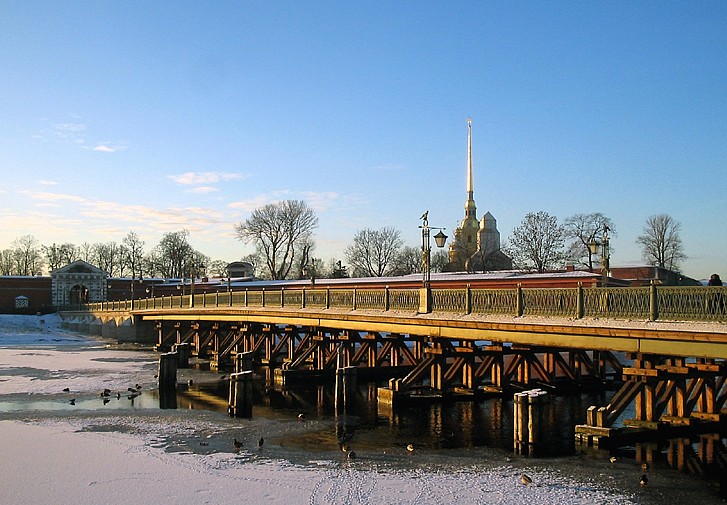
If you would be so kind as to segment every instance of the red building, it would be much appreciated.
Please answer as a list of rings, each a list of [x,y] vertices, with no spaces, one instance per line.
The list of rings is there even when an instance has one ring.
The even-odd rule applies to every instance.
[[[0,313],[13,313],[22,314],[49,313],[55,310],[52,305],[52,282],[51,277],[45,276],[0,276]]]

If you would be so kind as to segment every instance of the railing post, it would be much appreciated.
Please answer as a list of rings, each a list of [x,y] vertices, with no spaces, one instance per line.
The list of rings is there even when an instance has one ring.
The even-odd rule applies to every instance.
[[[330,307],[330,287],[327,287],[326,290],[326,309],[329,309]]]
[[[517,317],[522,317],[524,312],[524,304],[522,284],[518,282],[516,290],[516,313]]]
[[[389,311],[390,303],[390,298],[389,287],[388,284],[385,288],[384,305],[384,309],[385,311]]]
[[[471,285],[467,283],[466,288],[466,299],[465,304],[466,302],[465,313],[468,315],[472,313],[472,302]]]
[[[262,288],[261,301],[261,306],[264,307],[266,306],[265,293],[265,288]]]
[[[281,287],[281,308],[284,308],[285,304],[284,300],[285,294],[285,288],[283,287]]]
[[[576,318],[581,320],[584,316],[584,293],[583,286],[581,282],[579,282],[577,288],[577,313]]]
[[[306,288],[304,288],[302,289],[301,302],[301,308],[305,308],[306,306],[306,292],[307,294]]]
[[[248,305],[248,288],[245,288],[244,303],[245,307],[249,306]]]
[[[657,288],[656,283],[652,280],[650,284],[649,295],[650,321],[656,321],[659,315],[658,298]]]
[[[353,289],[352,306],[353,304],[352,310],[356,310],[357,302],[357,289],[355,286]]]

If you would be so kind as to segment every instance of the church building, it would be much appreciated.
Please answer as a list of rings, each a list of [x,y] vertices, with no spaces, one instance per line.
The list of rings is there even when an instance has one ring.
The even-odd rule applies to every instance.
[[[445,270],[452,271],[486,272],[496,270],[512,270],[512,259],[501,251],[500,235],[497,229],[497,221],[489,211],[478,220],[473,187],[472,142],[472,128],[471,119],[468,118],[467,176],[466,182],[467,198],[465,205],[465,214],[464,218],[454,232],[454,237],[449,249],[449,263]]]

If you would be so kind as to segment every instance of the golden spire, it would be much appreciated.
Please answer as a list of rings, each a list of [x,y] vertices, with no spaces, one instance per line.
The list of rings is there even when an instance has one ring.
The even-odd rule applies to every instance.
[[[470,118],[467,119],[468,127],[468,137],[467,160],[467,194],[468,200],[473,200],[473,178],[472,155],[472,150],[471,127],[472,123]]]

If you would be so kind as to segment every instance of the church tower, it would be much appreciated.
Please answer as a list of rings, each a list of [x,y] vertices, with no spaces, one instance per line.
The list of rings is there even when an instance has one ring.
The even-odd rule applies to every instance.
[[[474,200],[473,170],[472,155],[472,127],[471,118],[468,118],[467,159],[466,189],[467,193],[467,199],[464,207],[465,215],[459,226],[455,231],[455,239],[450,245],[449,257],[451,262],[457,263],[462,258],[470,258],[477,250],[478,237],[480,225],[476,216],[477,212],[476,204]]]
[[[465,214],[464,218],[454,232],[454,240],[450,243],[448,271],[467,270],[480,270],[484,271],[508,269],[512,269],[512,261],[500,249],[500,235],[497,229],[497,221],[489,211],[478,221],[476,205],[474,198],[473,170],[472,153],[472,120],[468,118],[467,170],[466,183],[467,199],[465,203]]]

